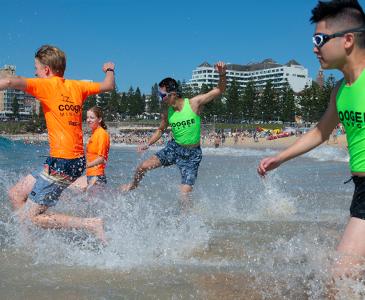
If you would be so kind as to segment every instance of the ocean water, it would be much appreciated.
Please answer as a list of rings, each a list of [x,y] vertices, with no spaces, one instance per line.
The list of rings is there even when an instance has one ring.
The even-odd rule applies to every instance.
[[[40,168],[48,152],[47,145],[26,145],[0,138],[0,255],[0,299],[297,299],[324,299],[325,286],[329,279],[331,261],[336,259],[335,249],[348,218],[353,184],[342,184],[349,177],[347,152],[339,148],[323,146],[303,156],[285,164],[262,180],[256,173],[258,162],[265,156],[275,154],[273,149],[260,150],[229,148],[203,148],[203,158],[193,195],[193,206],[187,214],[182,211],[179,195],[180,174],[176,167],[162,168],[149,172],[139,188],[129,193],[118,192],[117,186],[130,181],[136,165],[158,149],[152,147],[148,153],[138,154],[134,146],[118,145],[112,146],[107,170],[108,190],[92,198],[85,195],[65,192],[54,211],[85,217],[98,216],[104,218],[108,244],[105,248],[85,232],[48,230],[31,227],[25,231],[19,225],[10,207],[6,192],[19,178]],[[356,291],[360,300],[363,286],[358,282],[346,282]],[[341,292],[338,299],[350,299]]]

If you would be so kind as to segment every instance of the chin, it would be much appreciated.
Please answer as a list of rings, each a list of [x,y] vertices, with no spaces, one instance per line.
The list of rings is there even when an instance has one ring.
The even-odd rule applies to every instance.
[[[334,67],[329,64],[322,61],[320,61],[321,68],[325,70],[332,69],[334,69]]]

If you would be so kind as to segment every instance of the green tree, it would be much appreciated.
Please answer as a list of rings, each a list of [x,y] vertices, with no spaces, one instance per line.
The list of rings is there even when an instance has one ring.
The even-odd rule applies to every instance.
[[[19,119],[19,109],[20,107],[18,98],[15,95],[12,100],[12,107],[13,117],[15,120]]]
[[[318,90],[318,100],[316,104],[316,112],[314,115],[314,119],[315,121],[319,121],[319,120],[325,112],[328,106],[330,99],[331,94],[336,84],[336,81],[333,75],[330,75],[325,81],[323,87],[319,87]]]
[[[131,116],[135,116],[139,115],[143,113],[145,109],[145,100],[143,96],[141,94],[139,87],[137,87],[135,92],[131,86],[127,93],[128,101],[128,114]]]
[[[214,119],[214,115],[220,115],[224,114],[224,105],[222,101],[222,97],[220,96],[204,105],[201,115],[207,122],[212,122]],[[214,87],[211,85],[209,86],[205,84],[204,83],[201,87],[200,92],[196,94],[203,94],[207,93],[213,89]]]
[[[295,102],[295,97],[294,93],[289,84],[287,80],[281,90],[281,92],[279,98],[279,105],[280,103],[279,111],[279,115],[281,120],[285,122],[294,122],[295,120],[296,107]]]
[[[105,112],[104,111],[105,119],[109,121],[113,121],[118,119],[119,111],[119,107],[121,102],[121,98],[119,94],[115,88],[114,90],[110,92],[110,98],[107,104],[107,108]]]
[[[145,97],[141,95],[141,92],[138,86],[133,96],[133,100],[132,102],[134,103],[133,108],[134,106],[134,110],[132,114],[134,116],[142,114],[145,110]]]
[[[158,113],[160,110],[159,96],[158,91],[159,89],[157,83],[156,83],[152,86],[151,91],[151,97],[149,105],[149,112],[152,113]]]
[[[108,108],[108,103],[110,99],[110,93],[106,92],[108,93],[103,93],[98,95],[97,98],[96,102],[97,106],[101,108],[105,115],[105,112],[107,112]]]
[[[304,90],[299,94],[300,113],[303,119],[307,122],[314,122],[317,118],[317,111],[318,104],[317,104],[320,91],[319,85],[313,82],[314,83],[310,86],[306,86]]]
[[[121,99],[118,113],[123,116],[127,114],[128,108],[128,98],[126,93],[124,91],[121,96]]]
[[[257,91],[255,87],[255,85],[253,81],[249,81],[245,87],[244,88],[241,95],[242,109],[243,115],[246,120],[251,120],[256,119],[255,112],[255,101],[257,98]]]
[[[227,118],[229,118],[229,121],[232,122],[236,119],[236,120],[241,118],[243,110],[243,106],[241,100],[239,88],[239,86],[236,80],[232,80],[231,83],[226,92],[226,110]]]
[[[259,98],[259,104],[258,106],[261,112],[261,117],[263,121],[267,121],[272,120],[277,118],[279,110],[277,95],[277,93],[275,90],[271,81],[267,81],[264,89],[260,97]]]
[[[134,98],[134,90],[132,86],[131,86],[126,94],[126,99],[127,103],[126,107],[127,107],[126,111],[127,115],[131,116],[135,116],[134,112],[135,112],[136,109],[133,107],[135,107]]]

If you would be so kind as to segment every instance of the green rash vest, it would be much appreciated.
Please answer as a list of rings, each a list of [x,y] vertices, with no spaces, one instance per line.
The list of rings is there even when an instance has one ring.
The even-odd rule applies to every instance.
[[[350,168],[352,172],[365,172],[365,70],[363,70],[361,74],[352,85],[347,86],[345,80],[343,80],[336,97],[338,116],[345,129],[347,138],[350,161]]]
[[[181,111],[176,111],[171,107],[169,107],[168,112],[168,122],[171,127],[174,139],[178,145],[195,145],[200,143],[201,124],[201,120],[200,116],[195,113],[191,108],[189,99],[185,98],[184,101],[184,105]]]

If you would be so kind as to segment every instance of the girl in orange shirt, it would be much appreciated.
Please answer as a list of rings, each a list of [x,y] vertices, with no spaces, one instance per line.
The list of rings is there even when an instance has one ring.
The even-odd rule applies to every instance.
[[[108,157],[110,146],[110,138],[108,132],[106,131],[107,127],[103,120],[103,116],[102,111],[99,107],[94,106],[87,111],[87,119],[86,119],[88,127],[92,130],[92,134],[87,144],[86,151],[86,158],[87,162],[86,167],[87,185],[87,189],[89,189],[95,185],[103,185],[107,183],[105,172],[105,168]]]

